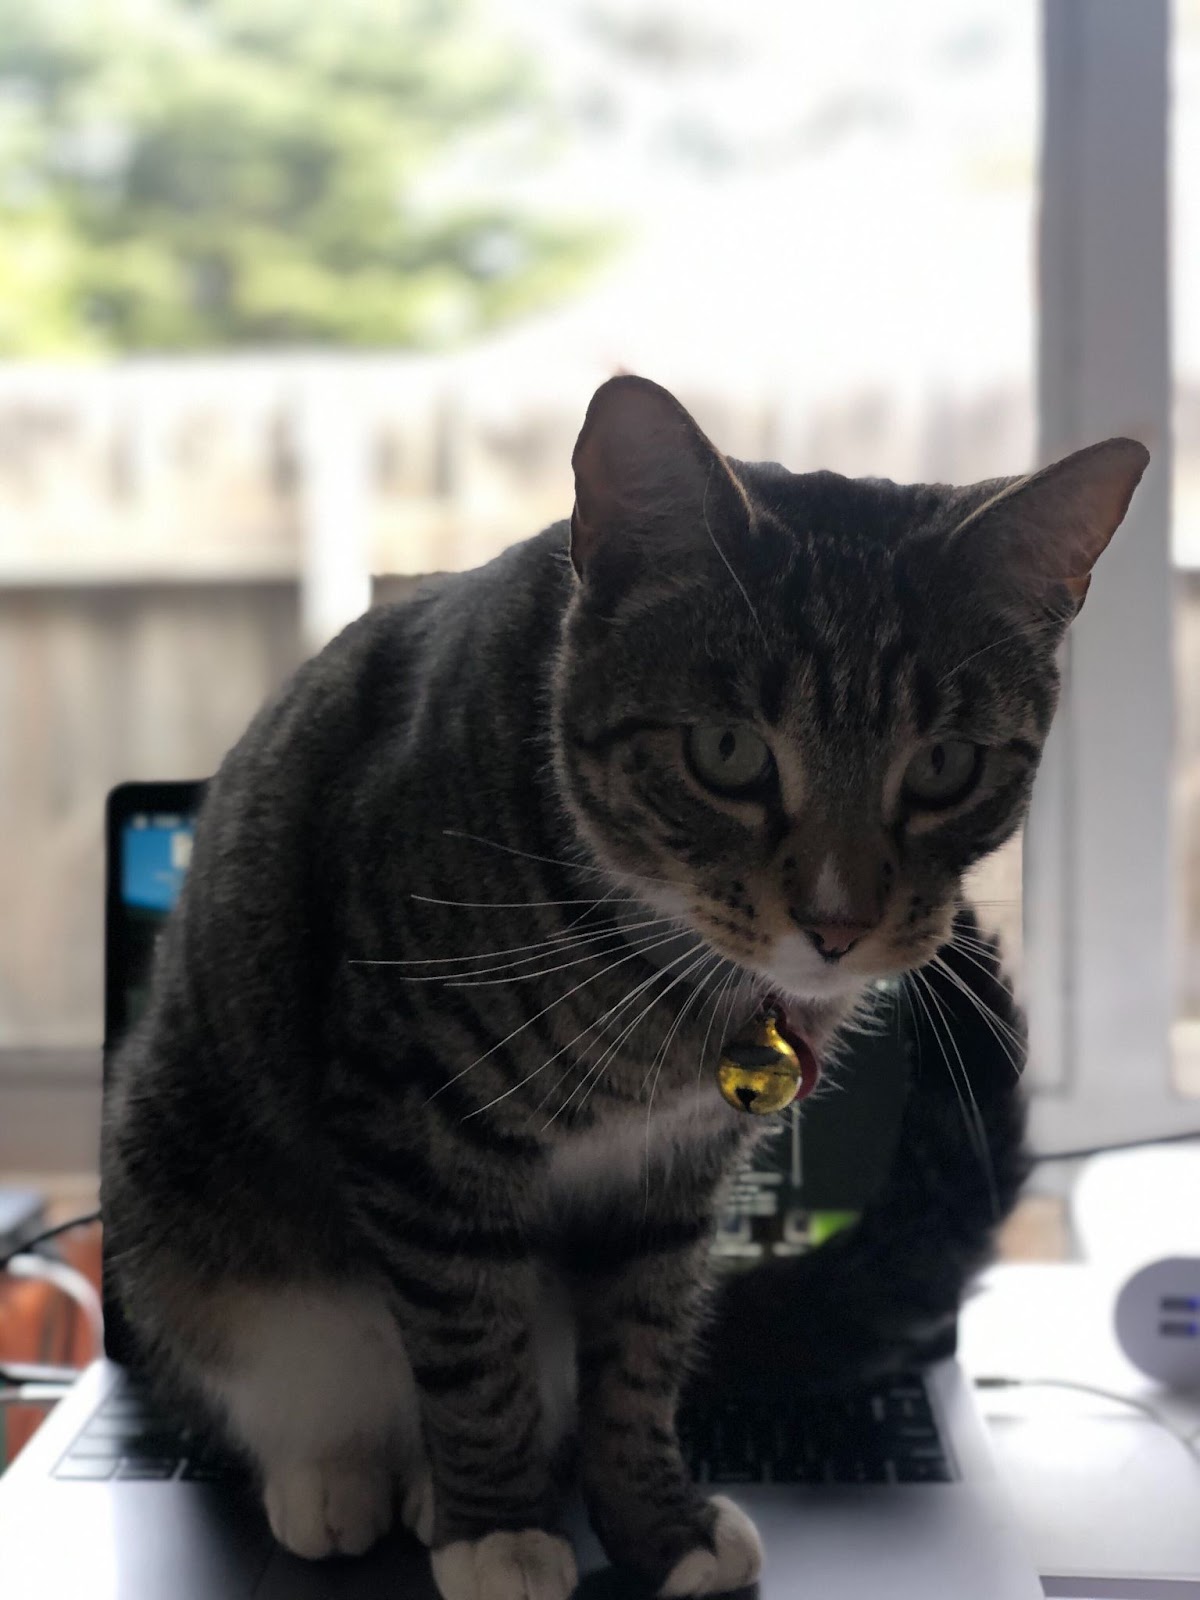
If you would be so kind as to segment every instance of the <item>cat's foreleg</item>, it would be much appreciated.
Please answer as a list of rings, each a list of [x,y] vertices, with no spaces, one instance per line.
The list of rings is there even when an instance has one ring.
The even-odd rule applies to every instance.
[[[445,1600],[484,1600],[511,1595],[536,1600],[566,1600],[576,1585],[575,1563],[569,1545],[552,1530],[559,1494],[550,1469],[558,1441],[550,1437],[539,1379],[536,1332],[540,1278],[533,1261],[458,1263],[452,1275],[441,1261],[437,1280],[421,1281],[406,1253],[404,1268],[393,1273],[398,1315],[417,1384],[432,1487],[434,1576]]]
[[[388,1304],[377,1289],[328,1283],[283,1287],[226,1287],[193,1304],[187,1317],[190,1349],[180,1364],[221,1412],[226,1430],[254,1461],[261,1477],[265,1507],[275,1537],[292,1552],[307,1558],[362,1553],[390,1528],[398,1496],[417,1521],[421,1509],[413,1497],[427,1478],[416,1389],[408,1357]]]
[[[762,1549],[750,1518],[724,1497],[705,1498],[693,1484],[682,1458],[675,1427],[680,1385],[691,1358],[704,1299],[710,1229],[706,1218],[631,1218],[624,1238],[611,1230],[577,1280],[580,1350],[579,1424],[583,1484],[593,1522],[610,1558],[648,1575],[663,1596],[705,1595],[740,1588],[758,1577]]]

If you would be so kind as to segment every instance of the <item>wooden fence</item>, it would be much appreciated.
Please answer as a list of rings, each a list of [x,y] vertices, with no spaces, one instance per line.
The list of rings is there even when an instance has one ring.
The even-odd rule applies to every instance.
[[[150,363],[95,370],[0,369],[0,1048],[93,1047],[100,1033],[102,814],[105,791],[121,779],[191,777],[211,771],[258,704],[306,654],[372,598],[402,592],[406,574],[473,565],[570,508],[570,452],[588,394],[604,372],[522,373],[515,365],[300,359]],[[732,454],[865,470],[894,436],[905,440],[897,475],[971,478],[1027,456],[1027,399],[999,394],[913,422],[872,396],[834,413],[795,418],[777,406],[749,407],[710,393],[683,396]],[[1200,1015],[1200,690],[1181,697],[1181,807],[1187,887],[1182,897],[1187,999]],[[1179,656],[1189,684],[1200,686],[1200,586],[1182,583]]]

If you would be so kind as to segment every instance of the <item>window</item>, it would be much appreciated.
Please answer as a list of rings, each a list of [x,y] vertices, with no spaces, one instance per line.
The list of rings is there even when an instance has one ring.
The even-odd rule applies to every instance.
[[[1125,531],[1103,564],[1066,656],[1066,692],[1027,834],[982,871],[975,891],[1023,963],[1034,1028],[1035,1137],[1055,1147],[1185,1125],[1200,1073],[1200,544],[1194,512],[1194,268],[1200,140],[1200,8],[1177,0],[1173,49],[1177,467],[1172,476],[1166,305],[1167,0],[930,0],[922,6],[786,7],[773,0],[604,0],[547,7],[538,0],[481,0],[459,19],[464,131],[403,181],[407,298],[395,302],[371,253],[331,273],[299,223],[275,236],[281,268],[260,298],[230,225],[231,259],[187,262],[178,303],[146,288],[176,280],[141,268],[179,241],[131,235],[114,258],[128,277],[88,283],[88,338],[124,359],[85,367],[24,358],[0,368],[0,903],[20,910],[0,920],[0,1085],[15,1060],[26,1080],[73,1058],[90,1095],[100,1026],[100,833],[103,792],[118,779],[204,775],[291,666],[351,616],[424,571],[471,566],[569,509],[571,447],[592,388],[618,366],[668,383],[731,454],[910,479],[971,479],[1009,472],[1120,430],[1146,437],[1156,457]],[[136,142],[119,107],[54,144],[72,181],[111,185]],[[0,44],[0,129],[38,104]],[[40,325],[59,338],[71,286],[38,280]],[[404,110],[445,127],[429,85]],[[35,192],[1,169],[0,209]],[[1166,794],[1173,735],[1177,758],[1171,855]],[[303,209],[313,173],[290,174],[289,202]],[[502,92],[486,75],[490,59],[519,65]],[[220,187],[211,169],[189,168],[173,181]],[[20,269],[0,239],[0,287]],[[53,219],[29,212],[20,223],[40,239]],[[1177,719],[1168,710],[1174,637]],[[0,318],[0,350],[18,335]]]

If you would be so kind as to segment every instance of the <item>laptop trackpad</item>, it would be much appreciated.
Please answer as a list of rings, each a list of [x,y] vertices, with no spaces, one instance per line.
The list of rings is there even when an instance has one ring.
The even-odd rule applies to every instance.
[[[250,1503],[231,1502],[229,1494],[197,1484],[166,1485],[156,1482],[56,1483],[54,1494],[30,1495],[25,1505],[14,1504],[14,1517],[5,1522],[0,1569],[0,1589],[33,1600],[164,1600],[250,1600],[273,1544],[260,1511]]]

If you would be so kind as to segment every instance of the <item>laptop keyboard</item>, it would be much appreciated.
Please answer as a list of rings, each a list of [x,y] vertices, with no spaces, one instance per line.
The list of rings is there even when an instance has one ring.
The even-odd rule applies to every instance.
[[[698,1483],[882,1484],[891,1483],[945,1483],[958,1477],[941,1437],[925,1384],[919,1374],[902,1374],[859,1393],[816,1399],[769,1392],[730,1398],[714,1407],[708,1399],[702,1412],[682,1415],[679,1429],[685,1456]]]
[[[166,1481],[178,1478],[203,1482],[225,1481],[242,1475],[238,1464],[213,1453],[191,1434],[157,1414],[148,1398],[132,1388],[121,1387],[104,1400],[55,1469],[54,1476],[60,1479],[96,1481],[119,1480]]]
[[[919,1374],[901,1375],[860,1393],[817,1400],[772,1393],[729,1399],[698,1414],[685,1412],[680,1421],[680,1437],[697,1483],[789,1483],[832,1484],[943,1483],[957,1476],[941,1438],[924,1382]],[[220,1482],[241,1476],[241,1469],[156,1413],[145,1395],[122,1386],[102,1403],[54,1470],[59,1479]]]

